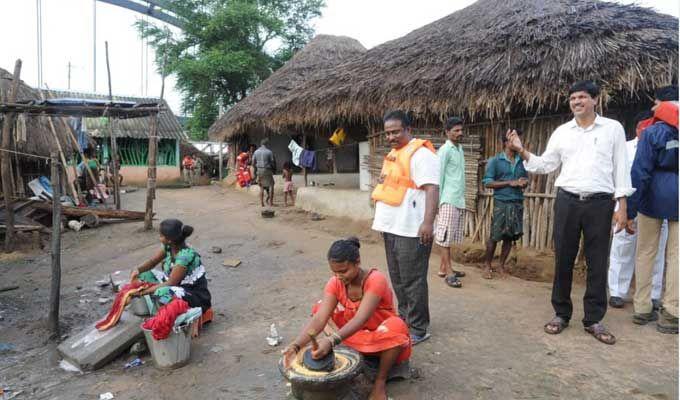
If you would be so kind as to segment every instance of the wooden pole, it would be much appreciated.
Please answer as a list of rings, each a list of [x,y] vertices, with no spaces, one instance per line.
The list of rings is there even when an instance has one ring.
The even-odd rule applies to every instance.
[[[223,144],[221,141],[219,144],[219,152],[218,156],[219,164],[218,172],[219,176],[218,181],[221,181],[223,176],[223,153],[222,155],[223,149]]]
[[[117,210],[121,210],[121,204],[119,183],[118,162],[118,158],[117,143],[111,118],[108,116],[108,123],[111,145],[111,159],[110,161],[112,166],[113,176],[114,203]],[[109,62],[108,41],[105,41],[105,45],[106,61],[108,81],[109,98],[109,102],[113,102],[110,66]]]
[[[15,234],[14,227],[14,215],[12,203],[13,194],[13,180],[11,170],[11,154],[8,152],[11,148],[11,130],[14,123],[15,113],[6,113],[2,131],[2,138],[1,142],[3,150],[0,155],[2,186],[5,204],[6,222],[5,251],[11,253]],[[9,95],[7,100],[12,103],[16,102],[22,62],[19,58],[15,64],[13,79]]]
[[[153,208],[153,202],[155,198],[156,176],[157,172],[156,167],[158,128],[158,113],[157,113],[151,117],[151,124],[149,136],[148,163],[148,168],[147,191],[144,225],[145,230],[152,230]],[[164,55],[162,69],[161,73],[162,77],[161,92],[159,102],[159,108],[163,103],[165,80],[165,69],[167,58],[167,51]]]
[[[309,186],[308,185],[308,173],[307,168],[303,167],[304,183],[305,187]],[[303,149],[306,149],[306,135],[303,134],[302,145]]]
[[[67,177],[65,168],[68,165],[61,145],[51,116],[47,117],[51,132],[56,144],[61,162],[63,166],[63,170],[66,177]],[[80,204],[80,197],[79,199],[80,190],[79,185],[77,181],[77,175],[76,166],[72,164],[72,170],[75,181],[69,183],[67,178],[67,187],[70,191],[76,205]],[[45,99],[44,91],[40,90],[42,100],[46,100]]]
[[[61,249],[61,204],[59,200],[61,196],[60,191],[61,187],[60,180],[60,171],[57,153],[53,151],[51,155],[51,180],[53,192],[52,207],[52,227],[51,250],[51,275],[50,306],[48,320],[48,327],[53,338],[59,336],[59,309],[60,303],[61,261],[60,257]]]

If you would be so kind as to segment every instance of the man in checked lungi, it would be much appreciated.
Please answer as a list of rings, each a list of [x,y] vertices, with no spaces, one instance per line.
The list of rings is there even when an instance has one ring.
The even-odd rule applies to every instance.
[[[500,271],[503,276],[509,272],[506,268],[506,264],[513,242],[519,239],[523,233],[523,190],[528,184],[528,176],[520,157],[510,146],[506,133],[501,133],[501,139],[503,146],[503,151],[499,153],[488,161],[485,174],[482,182],[485,188],[490,188],[494,190],[493,198],[494,204],[491,230],[491,234],[486,246],[486,263],[483,278],[492,279],[495,271],[492,267],[492,263],[497,243],[502,240],[502,247],[500,257]],[[521,138],[522,131],[518,129],[514,129]]]
[[[449,117],[446,122],[445,129],[447,140],[439,149],[437,153],[440,161],[440,191],[438,215],[436,221],[434,242],[440,249],[440,265],[438,276],[445,279],[445,283],[452,287],[459,288],[463,286],[459,278],[465,276],[465,272],[452,270],[450,245],[462,243],[464,230],[465,194],[465,164],[463,147],[461,143],[464,134],[463,127],[463,120],[458,117]]]

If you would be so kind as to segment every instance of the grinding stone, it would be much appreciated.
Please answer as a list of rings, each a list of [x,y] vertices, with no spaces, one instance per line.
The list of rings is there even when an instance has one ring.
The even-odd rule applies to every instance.
[[[316,360],[312,356],[311,349],[307,349],[303,355],[303,365],[310,370],[315,371],[324,371],[329,372],[333,370],[335,366],[335,353],[331,350],[324,358]]]

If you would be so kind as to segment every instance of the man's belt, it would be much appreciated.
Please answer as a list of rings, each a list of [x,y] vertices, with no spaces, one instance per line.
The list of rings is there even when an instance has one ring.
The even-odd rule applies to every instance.
[[[560,188],[557,192],[572,198],[576,199],[580,201],[597,200],[609,199],[613,200],[613,193],[599,192],[591,193],[575,194]]]

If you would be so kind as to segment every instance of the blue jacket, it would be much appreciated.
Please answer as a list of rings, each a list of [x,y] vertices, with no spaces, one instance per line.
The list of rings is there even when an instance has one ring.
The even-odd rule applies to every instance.
[[[637,149],[631,172],[632,184],[636,191],[627,201],[628,219],[634,219],[638,212],[653,218],[678,221],[678,129],[664,122],[658,122],[643,131]]]

